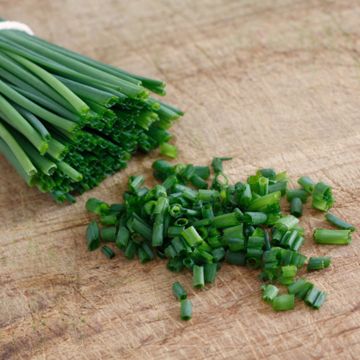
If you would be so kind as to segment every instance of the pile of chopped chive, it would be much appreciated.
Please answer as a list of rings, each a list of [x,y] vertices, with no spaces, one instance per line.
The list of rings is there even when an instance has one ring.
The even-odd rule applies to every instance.
[[[299,252],[304,242],[304,229],[298,224],[303,212],[302,206],[311,196],[313,208],[323,211],[328,211],[334,203],[331,187],[321,182],[315,184],[308,176],[298,179],[301,189],[287,189],[288,177],[286,172],[277,173],[272,169],[260,169],[245,182],[230,184],[223,170],[223,161],[230,158],[213,158],[212,165],[214,175],[210,183],[211,167],[180,164],[174,165],[164,160],[158,160],[153,163],[154,176],[160,183],[151,188],[144,186],[144,176],[130,176],[128,191],[124,193],[122,203],[110,205],[98,199],[88,199],[86,206],[87,210],[98,215],[99,219],[90,223],[87,230],[87,247],[92,251],[104,244],[101,251],[109,258],[115,257],[114,244],[129,260],[137,257],[142,264],[158,257],[167,261],[167,268],[175,273],[187,269],[192,272],[192,286],[199,289],[214,282],[218,272],[224,262],[259,270],[264,300],[270,303],[275,311],[293,310],[296,298],[302,300],[310,307],[317,309],[325,302],[326,293],[298,274],[306,265],[307,271],[321,270],[330,266],[330,257],[307,257]],[[350,244],[353,227],[329,212],[324,217],[339,229],[315,229],[314,239],[317,244]],[[185,290],[178,282],[173,285],[173,293],[181,303],[181,319],[190,319],[192,309]],[[285,196],[290,203],[290,214],[282,213],[280,201]]]
[[[113,66],[107,65],[18,30],[1,30],[0,35],[0,151],[29,186],[36,186],[40,191],[50,193],[56,201],[75,201],[74,196],[95,187],[108,176],[125,167],[132,154],[137,151],[147,152],[159,146],[163,154],[176,157],[176,148],[167,143],[171,136],[167,130],[183,113],[175,107],[168,105],[149,96],[150,91],[159,95],[165,95],[165,84],[161,81],[131,74]]]

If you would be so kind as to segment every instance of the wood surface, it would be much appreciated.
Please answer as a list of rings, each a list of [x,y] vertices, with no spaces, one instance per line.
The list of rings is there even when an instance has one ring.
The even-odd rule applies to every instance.
[[[225,165],[233,181],[243,179],[262,165],[288,171],[293,179],[305,174],[333,185],[337,202],[334,212],[360,227],[360,39],[360,2],[352,0],[240,0],[142,0],[122,1],[78,0],[74,1],[16,0],[0,0],[0,16],[28,23],[39,36],[104,61],[135,72],[164,79],[168,84],[167,100],[186,110],[186,116],[172,128],[180,151],[179,161],[208,164],[213,156],[233,156],[234,160]],[[110,262],[100,252],[88,253],[85,246],[84,233],[89,217],[83,209],[87,197],[94,196],[113,202],[121,199],[128,174],[146,173],[150,179],[150,165],[157,156],[155,151],[148,157],[138,156],[126,170],[106,180],[101,186],[79,198],[77,204],[70,206],[57,206],[47,196],[25,186],[4,159],[0,159],[0,359],[247,359],[360,359],[360,299],[359,236],[355,234],[351,245],[343,247],[316,246],[311,239],[311,229],[323,225],[322,215],[308,209],[302,221],[308,238],[304,250],[307,255],[330,255],[334,261],[330,269],[309,275],[319,288],[328,291],[328,300],[320,311],[312,311],[300,302],[292,312],[275,313],[261,299],[257,272],[230,266],[224,266],[215,285],[203,291],[189,291],[194,309],[193,321],[179,322],[179,306],[171,294],[171,284],[178,279],[190,288],[190,273],[174,275],[159,261],[144,266],[118,256]]]

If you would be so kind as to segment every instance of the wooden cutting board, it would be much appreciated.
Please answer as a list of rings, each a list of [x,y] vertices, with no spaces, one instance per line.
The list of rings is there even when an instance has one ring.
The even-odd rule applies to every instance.
[[[258,168],[264,166],[288,171],[293,180],[305,174],[333,185],[337,202],[334,212],[360,227],[360,80],[359,3],[352,0],[264,1],[240,0],[163,0],[101,1],[93,0],[61,1],[29,0],[25,1],[0,0],[1,17],[27,22],[39,36],[131,71],[163,79],[169,84],[167,100],[186,110],[187,114],[173,129],[180,152],[179,161],[208,164],[213,156],[234,156],[234,161],[225,164],[232,180],[244,179]],[[324,225],[321,215],[307,208],[302,222],[307,232],[306,255],[331,255],[333,263],[329,270],[309,275],[309,279],[330,294],[321,311],[313,311],[299,303],[293,312],[275,313],[261,299],[257,272],[235,267],[224,266],[215,285],[203,291],[189,291],[194,309],[193,321],[179,322],[179,306],[171,294],[171,284],[177,279],[190,289],[190,273],[175,275],[166,270],[163,262],[155,262],[144,266],[118,256],[110,262],[100,252],[88,253],[85,246],[84,231],[89,218],[83,209],[86,198],[94,196],[110,201],[120,200],[128,175],[145,173],[150,177],[150,165],[157,156],[156,152],[147,157],[138,156],[125,171],[105,181],[101,186],[79,198],[77,204],[70,206],[57,206],[47,196],[26,187],[4,160],[0,159],[0,359],[6,359],[285,359],[360,359],[360,237],[355,233],[352,245],[343,247],[315,246],[311,238],[312,228]]]

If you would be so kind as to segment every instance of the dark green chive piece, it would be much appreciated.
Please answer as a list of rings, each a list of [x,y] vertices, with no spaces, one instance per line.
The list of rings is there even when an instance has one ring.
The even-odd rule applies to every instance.
[[[355,231],[355,227],[352,225],[346,222],[333,214],[328,212],[325,216],[326,220],[330,223],[341,229]]]
[[[111,248],[107,246],[103,246],[101,249],[101,251],[108,259],[112,259],[115,255],[115,254]]]
[[[182,300],[181,301],[180,310],[180,314],[181,320],[187,321],[191,319],[192,317],[192,304],[190,300],[186,299]]]
[[[135,256],[137,250],[137,246],[133,241],[129,241],[125,249],[124,256],[128,259],[133,259]]]
[[[109,227],[105,227],[100,230],[100,236],[103,242],[115,242],[116,238],[116,228],[115,226],[111,226]]]
[[[243,252],[237,252],[227,251],[226,254],[225,259],[227,263],[234,265],[245,266],[246,262],[246,254]]]
[[[192,280],[193,287],[198,288],[203,288],[205,283],[204,274],[204,267],[202,266],[194,265],[193,270],[193,282]]]
[[[315,242],[319,244],[340,245],[348,245],[351,241],[351,230],[338,230],[320,229],[316,229],[313,234]]]
[[[307,271],[321,270],[326,268],[330,266],[331,260],[331,258],[329,257],[323,256],[325,257],[310,257],[307,267]]]
[[[208,263],[204,265],[204,275],[205,283],[213,283],[215,280],[217,273],[217,264],[215,263]]]
[[[179,300],[185,300],[187,298],[187,294],[185,290],[182,285],[178,282],[174,282],[172,286],[172,290],[175,297]]]
[[[96,249],[100,246],[100,237],[99,228],[96,222],[94,221],[93,221],[88,225],[86,233],[87,245],[89,251],[92,251]]]
[[[284,294],[275,297],[272,302],[272,306],[274,311],[286,311],[294,309],[295,303],[295,296],[292,294]]]
[[[294,198],[298,198],[303,202],[301,203],[306,203],[307,199],[308,199],[309,193],[303,189],[289,189],[286,194],[287,198],[287,199],[290,203]]]
[[[309,291],[310,290],[313,288],[313,284],[309,282],[305,279],[298,279],[298,280],[294,282],[288,286],[288,290],[289,294],[293,294],[294,295],[299,299],[303,300]]]
[[[301,217],[303,212],[303,204],[300,198],[296,197],[295,197],[291,199],[290,209],[290,213],[296,217]]]

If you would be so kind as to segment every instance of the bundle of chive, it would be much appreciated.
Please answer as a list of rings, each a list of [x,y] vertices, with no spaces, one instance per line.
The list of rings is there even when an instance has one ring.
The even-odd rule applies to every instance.
[[[304,204],[311,195],[313,208],[326,212],[331,208],[334,202],[331,187],[321,182],[315,184],[309,177],[301,177],[298,182],[302,188],[296,189],[287,189],[288,178],[286,172],[277,173],[272,169],[262,169],[248,178],[246,183],[238,182],[231,186],[223,170],[223,161],[228,158],[215,158],[212,163],[214,177],[209,187],[210,167],[179,164],[175,165],[163,160],[158,160],[153,163],[154,177],[163,182],[150,189],[144,186],[144,176],[129,177],[129,190],[123,194],[123,203],[109,205],[98,199],[89,199],[86,205],[87,210],[98,215],[101,226],[94,220],[87,228],[87,242],[89,251],[96,250],[103,241],[102,252],[111,259],[116,255],[112,246],[119,248],[129,260],[138,257],[142,264],[157,257],[167,260],[167,268],[176,273],[188,268],[193,274],[193,287],[202,289],[206,283],[213,283],[223,261],[232,264],[261,270],[260,278],[263,282],[263,299],[270,302],[276,311],[290,310],[295,306],[295,297],[304,300],[307,305],[317,309],[323,304],[327,295],[304,278],[295,279],[306,262],[308,271],[326,269],[330,264],[330,257],[308,257],[299,252],[304,242],[304,229],[298,225]],[[354,227],[341,220],[331,213],[326,213],[325,219],[340,229],[315,229],[314,234],[315,243],[345,245],[350,243]],[[191,316],[191,307],[185,290],[176,282],[173,287],[174,294],[181,302],[181,317],[188,320]],[[290,215],[281,213],[280,201],[285,194],[290,204]],[[287,288],[286,293],[279,295],[278,284]]]
[[[104,64],[17,30],[0,30],[0,151],[29,185],[37,187],[40,191],[50,193],[58,202],[75,200],[73,195],[79,194],[96,186],[106,177],[125,167],[132,154],[138,150],[147,152],[159,146],[165,146],[165,152],[174,152],[171,146],[166,144],[171,137],[167,130],[175,119],[183,115],[181,111],[149,96],[149,91],[165,96],[165,86],[163,82],[131,74],[112,66]]]

